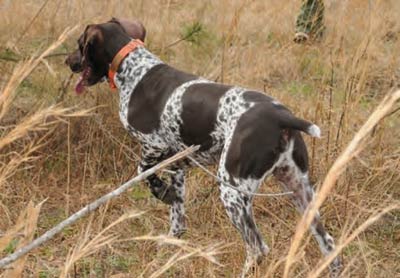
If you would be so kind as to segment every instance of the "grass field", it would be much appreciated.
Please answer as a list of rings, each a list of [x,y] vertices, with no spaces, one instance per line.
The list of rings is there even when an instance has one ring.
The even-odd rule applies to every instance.
[[[115,188],[135,175],[140,147],[123,129],[118,116],[118,97],[105,83],[91,87],[83,96],[77,96],[73,90],[75,78],[64,63],[65,54],[75,49],[76,41],[86,24],[109,20],[112,16],[141,19],[147,30],[146,46],[172,66],[224,83],[235,84],[263,91],[284,103],[298,116],[318,124],[322,128],[323,139],[313,141],[305,136],[309,147],[312,181],[320,187],[329,169],[387,93],[400,85],[400,2],[396,0],[354,0],[348,1],[326,0],[326,33],[323,41],[313,44],[297,45],[293,43],[294,23],[301,1],[262,0],[252,1],[224,0],[213,1],[147,0],[131,1],[39,0],[2,0],[0,4],[0,226],[0,256],[4,257],[43,233],[83,206]],[[215,180],[200,169],[192,169],[187,177],[187,213],[188,231],[179,242],[159,236],[168,232],[168,207],[154,198],[143,183],[68,228],[2,273],[2,277],[238,277],[245,255],[241,238],[230,223],[219,199],[219,192]],[[361,232],[343,248],[342,255],[345,266],[343,277],[400,277],[400,113],[398,102],[361,144],[363,148],[347,166],[320,210],[324,221],[333,236],[343,243],[361,226]],[[282,277],[286,260],[299,217],[287,197],[256,197],[253,207],[257,223],[271,251],[267,258],[257,269],[253,277]],[[307,233],[288,277],[312,277],[322,257],[316,243]],[[268,179],[260,191],[264,193],[281,192],[274,179]],[[362,226],[372,216],[388,208],[394,208],[367,227]],[[42,59],[27,60],[41,54],[57,40],[59,45]],[[68,38],[59,38],[65,29],[78,25]],[[326,271],[318,277],[326,277]]]

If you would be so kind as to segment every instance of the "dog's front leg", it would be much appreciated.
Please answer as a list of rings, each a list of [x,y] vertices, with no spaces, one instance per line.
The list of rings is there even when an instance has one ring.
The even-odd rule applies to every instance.
[[[162,179],[155,174],[148,177],[147,180],[152,194],[158,199],[171,206],[170,209],[170,228],[169,235],[171,236],[180,237],[186,230],[184,213],[185,214],[184,204],[185,190],[184,178],[185,174],[183,169],[173,169],[175,170],[170,172],[171,184],[167,185]],[[147,146],[142,146],[142,159],[139,165],[138,170],[139,173],[152,167],[168,157],[168,151],[157,148],[150,147],[146,145]]]
[[[167,204],[172,205],[177,197],[174,188],[169,186],[161,179],[155,174],[153,174],[147,178],[151,192],[158,199],[162,201]],[[150,146],[148,145],[142,145],[142,159],[138,167],[138,174],[154,166],[168,157],[168,150]]]

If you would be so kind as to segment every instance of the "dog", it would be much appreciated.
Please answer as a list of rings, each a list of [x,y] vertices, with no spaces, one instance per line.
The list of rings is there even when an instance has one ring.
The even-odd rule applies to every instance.
[[[269,250],[260,233],[253,218],[252,203],[254,196],[265,177],[272,175],[282,184],[285,190],[292,191],[291,199],[299,212],[303,213],[314,197],[314,193],[308,177],[308,154],[301,132],[314,137],[320,137],[320,130],[318,126],[295,116],[281,103],[263,93],[239,87],[217,83],[176,69],[166,64],[144,47],[141,41],[133,39],[124,29],[122,25],[113,21],[100,24],[88,25],[78,41],[81,60],[81,75],[75,90],[80,93],[84,87],[91,86],[107,79],[111,87],[118,89],[120,98],[119,115],[121,122],[128,132],[141,142],[141,161],[138,167],[139,172],[143,171],[191,145],[199,145],[200,149],[192,157],[197,161],[204,164],[218,164],[218,178],[220,182],[220,198],[232,223],[242,236],[247,252],[242,274],[243,278],[256,263],[260,263]],[[190,159],[175,163],[169,172],[171,176],[169,185],[155,174],[147,179],[151,191],[154,196],[170,206],[170,226],[169,235],[179,237],[186,231],[184,212],[185,184],[185,171],[194,165]],[[323,254],[327,256],[335,250],[334,238],[324,229],[318,213],[311,224],[311,231],[316,239]],[[338,277],[341,267],[341,260],[337,256],[330,265],[331,276]]]

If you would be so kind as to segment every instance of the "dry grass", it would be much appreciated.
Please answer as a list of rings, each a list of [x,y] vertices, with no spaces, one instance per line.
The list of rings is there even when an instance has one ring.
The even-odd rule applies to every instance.
[[[105,228],[95,236],[91,240],[91,226],[93,217],[90,218],[89,223],[79,240],[73,249],[69,252],[63,269],[60,275],[60,278],[66,278],[70,270],[77,261],[94,253],[104,246],[112,244],[118,237],[118,235],[112,235],[114,234],[106,235],[106,234],[110,229],[122,222],[130,218],[134,218],[139,216],[143,214],[142,212],[137,213],[133,212],[128,214],[123,215]]]
[[[342,153],[336,160],[328,172],[322,185],[317,193],[317,197],[310,205],[308,209],[299,222],[292,242],[290,248],[286,261],[284,277],[288,277],[290,268],[294,261],[294,257],[297,250],[306,231],[310,226],[320,207],[330,194],[340,176],[346,168],[349,162],[363,150],[367,144],[366,143],[366,138],[382,119],[389,114],[393,107],[400,98],[400,90],[389,93],[378,106],[365,123],[355,135],[352,140]],[[354,236],[350,236],[344,240],[347,244],[342,244],[337,250],[326,259],[324,264],[326,268],[329,262],[331,262],[343,247],[347,246],[354,238]],[[395,204],[383,210],[385,213],[400,208],[400,202],[396,202]],[[374,222],[370,220],[365,221],[360,227],[366,226],[363,228],[358,228],[359,230],[357,234],[364,230],[369,226],[368,222]],[[375,215],[372,219],[378,220],[380,218]],[[322,271],[323,267],[320,267],[317,273]],[[377,215],[384,215],[381,213]]]
[[[18,237],[17,236],[14,231],[18,231],[18,227],[24,228],[23,235],[21,239],[18,243],[17,248],[20,248],[28,244],[33,240],[41,207],[43,203],[39,203],[36,207],[30,201],[25,211],[19,216],[18,221],[14,227],[3,237],[7,239]],[[13,278],[22,277],[26,260],[28,255],[24,255],[18,260],[8,266],[9,267],[3,274],[4,277]]]
[[[0,158],[0,237],[1,258],[31,237],[36,225],[35,237],[135,174],[139,145],[124,132],[118,118],[118,99],[104,84],[93,87],[82,97],[75,96],[71,86],[64,95],[71,74],[63,63],[64,56],[47,56],[50,52],[61,54],[73,49],[79,32],[87,23],[107,20],[112,16],[142,19],[148,31],[147,46],[163,59],[176,67],[227,83],[233,83],[264,91],[287,105],[298,115],[317,123],[323,131],[323,139],[314,141],[306,138],[310,152],[312,178],[319,187],[332,165],[391,88],[399,86],[400,26],[398,19],[400,4],[397,0],[371,1],[360,0],[344,1],[325,0],[327,33],[323,41],[317,44],[299,46],[292,43],[295,17],[300,1],[267,0],[263,1],[179,1],[85,1],[35,1],[8,0],[0,2]],[[236,277],[245,258],[241,238],[230,224],[220,203],[215,181],[198,168],[188,174],[187,210],[188,232],[181,242],[159,236],[168,230],[168,208],[153,198],[144,184],[104,206],[90,217],[81,220],[21,261],[23,277],[201,277]],[[385,117],[362,141],[363,150],[346,163],[346,168],[334,184],[321,208],[323,220],[339,242],[346,267],[344,277],[395,277],[400,275],[400,213],[398,208],[400,196],[400,122],[398,101],[389,111],[390,116]],[[254,204],[255,216],[266,241],[272,250],[266,261],[258,268],[254,277],[282,277],[288,254],[299,217],[286,197],[271,198],[257,197]],[[295,252],[288,277],[325,277],[324,262],[313,239],[307,234]],[[182,41],[171,46],[197,21],[203,28],[194,42]],[[26,220],[26,208],[47,198],[40,209],[37,221]],[[265,193],[281,191],[273,180],[268,180],[261,190]],[[147,213],[139,217],[118,218],[133,209]],[[59,35],[76,24],[80,27],[69,37]],[[36,57],[24,62],[24,57]],[[7,271],[19,271],[17,266]],[[31,232],[23,232],[29,225]],[[82,109],[91,109],[90,115]]]

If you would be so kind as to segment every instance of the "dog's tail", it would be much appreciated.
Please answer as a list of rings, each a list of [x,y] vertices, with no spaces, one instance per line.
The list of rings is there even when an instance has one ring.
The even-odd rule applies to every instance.
[[[282,128],[286,128],[298,130],[304,132],[313,137],[321,138],[321,132],[320,128],[316,125],[302,119],[296,118],[293,114],[285,113],[285,115],[281,115],[279,118],[279,123]]]

